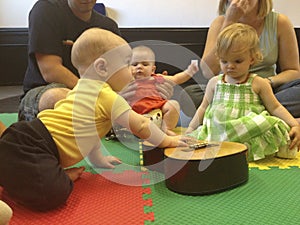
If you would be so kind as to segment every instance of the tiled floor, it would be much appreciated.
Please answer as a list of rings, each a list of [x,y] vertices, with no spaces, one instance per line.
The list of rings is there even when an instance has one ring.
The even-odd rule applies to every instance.
[[[22,86],[0,86],[0,113],[13,113],[18,111],[19,98],[22,93],[23,93]]]

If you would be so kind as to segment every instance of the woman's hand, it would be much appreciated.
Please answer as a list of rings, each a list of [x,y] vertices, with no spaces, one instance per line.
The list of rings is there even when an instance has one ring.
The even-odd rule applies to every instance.
[[[234,23],[238,22],[241,17],[244,16],[248,9],[249,5],[249,0],[232,0],[228,8],[227,9],[225,17],[227,22]]]

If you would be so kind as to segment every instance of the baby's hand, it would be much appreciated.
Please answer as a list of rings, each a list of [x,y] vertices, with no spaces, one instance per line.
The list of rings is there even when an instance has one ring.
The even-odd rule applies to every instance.
[[[112,156],[103,156],[99,161],[97,164],[98,167],[112,169],[116,167],[114,166],[122,163],[121,160],[116,157]]]
[[[199,71],[198,60],[191,60],[191,63],[185,71],[190,77],[191,75],[191,77]]]
[[[169,147],[179,147],[177,146],[183,147],[187,147],[189,142],[191,142],[192,138],[192,137],[185,136],[179,135],[175,136],[170,137],[172,138],[172,141]]]
[[[300,125],[296,125],[298,126],[293,126],[290,131],[289,134],[289,135],[291,139],[290,149],[295,148],[293,147],[298,147],[299,150],[300,146]]]

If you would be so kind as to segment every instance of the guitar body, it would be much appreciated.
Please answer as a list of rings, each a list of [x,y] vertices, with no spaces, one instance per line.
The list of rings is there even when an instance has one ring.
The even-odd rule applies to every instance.
[[[148,142],[144,142],[142,145],[143,150],[142,155],[143,153],[143,166],[147,168],[148,169],[162,173],[164,173],[164,149],[162,148],[155,147],[151,144]]]
[[[167,148],[164,152],[165,157],[164,164],[164,171],[166,179],[166,187],[172,191],[183,194],[194,195],[204,195],[211,194],[236,187],[248,181],[248,176],[247,147],[243,144],[232,142],[217,142],[196,150],[187,148]]]

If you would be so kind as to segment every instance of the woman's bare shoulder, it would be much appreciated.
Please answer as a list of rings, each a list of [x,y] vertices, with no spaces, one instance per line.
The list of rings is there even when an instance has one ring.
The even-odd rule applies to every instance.
[[[278,32],[282,33],[283,32],[287,31],[289,29],[293,29],[294,26],[293,25],[291,21],[287,16],[283,14],[280,14],[279,13],[277,22],[278,26]]]

